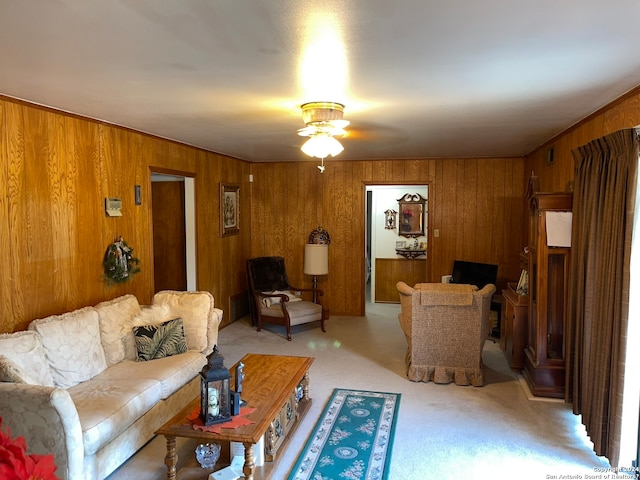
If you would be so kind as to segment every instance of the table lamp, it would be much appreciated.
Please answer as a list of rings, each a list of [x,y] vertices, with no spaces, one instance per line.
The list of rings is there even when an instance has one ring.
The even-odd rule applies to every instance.
[[[313,289],[317,288],[317,277],[320,275],[326,275],[329,273],[328,268],[328,244],[305,244],[304,270],[304,274],[313,276]],[[317,296],[314,291],[313,297],[313,301],[316,302]]]

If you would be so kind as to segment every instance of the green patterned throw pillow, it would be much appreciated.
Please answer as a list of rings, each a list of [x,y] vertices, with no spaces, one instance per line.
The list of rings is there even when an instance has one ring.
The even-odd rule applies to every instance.
[[[137,350],[138,361],[146,361],[165,357],[187,352],[187,346],[184,334],[184,327],[182,318],[178,318],[156,325],[146,325],[133,327]]]

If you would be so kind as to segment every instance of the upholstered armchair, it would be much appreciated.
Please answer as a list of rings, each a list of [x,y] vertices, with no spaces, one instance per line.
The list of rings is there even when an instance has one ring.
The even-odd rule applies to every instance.
[[[454,382],[459,385],[483,386],[484,382],[482,367],[482,351],[491,329],[489,316],[491,299],[496,290],[494,284],[489,284],[479,291],[477,286],[462,284],[427,283],[417,284],[413,288],[402,282],[397,282],[401,305],[401,312],[398,317],[408,344],[406,359],[408,378],[413,381],[444,383]]]
[[[248,259],[246,263],[247,276],[251,298],[250,309],[252,320],[257,326],[257,331],[261,331],[263,323],[285,325],[287,340],[291,340],[291,327],[297,325],[313,322],[320,321],[321,330],[325,332],[324,322],[327,316],[327,311],[323,307],[320,300],[323,294],[323,290],[316,288],[309,288],[305,289],[292,286],[289,282],[283,257],[271,256]],[[315,298],[315,302],[306,299],[307,296]]]

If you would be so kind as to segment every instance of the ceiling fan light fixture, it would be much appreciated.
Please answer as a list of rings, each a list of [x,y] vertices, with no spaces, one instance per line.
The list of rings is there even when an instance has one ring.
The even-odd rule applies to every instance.
[[[333,156],[334,157],[341,153],[344,149],[340,142],[330,135],[322,134],[319,134],[312,136],[302,145],[301,149],[306,155],[323,159],[329,156]]]
[[[309,102],[301,105],[303,121],[306,125],[326,122],[343,121],[344,105],[334,102]]]
[[[309,156],[321,159],[321,164],[318,168],[322,174],[325,170],[324,159],[329,156],[335,157],[345,149],[335,137],[348,135],[344,128],[349,125],[349,121],[343,119],[344,105],[336,102],[309,102],[301,105],[303,120],[307,127],[298,130],[298,135],[310,137],[301,147],[302,152]]]

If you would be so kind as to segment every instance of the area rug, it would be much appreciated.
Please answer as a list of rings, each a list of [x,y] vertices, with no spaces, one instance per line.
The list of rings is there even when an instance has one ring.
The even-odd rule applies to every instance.
[[[342,480],[383,480],[387,478],[397,415],[401,394],[357,390],[335,389],[288,478],[290,480]]]

